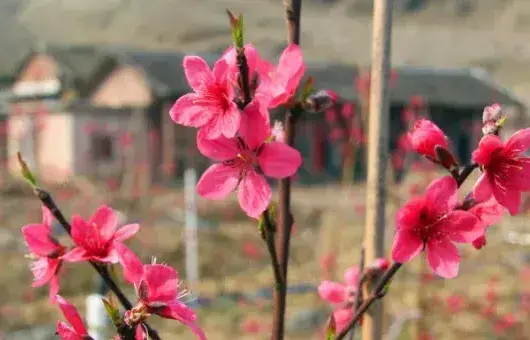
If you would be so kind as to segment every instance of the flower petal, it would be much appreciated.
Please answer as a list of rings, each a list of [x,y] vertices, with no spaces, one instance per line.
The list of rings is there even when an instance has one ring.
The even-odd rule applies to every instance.
[[[356,265],[347,269],[344,275],[344,280],[347,285],[353,287],[357,287],[358,281],[360,277],[359,269]]]
[[[484,246],[487,244],[486,237],[486,235],[484,234],[472,242],[473,247],[478,250],[479,250]]]
[[[339,283],[331,281],[325,280],[319,284],[318,289],[318,294],[323,300],[332,304],[340,304],[346,301],[346,291],[345,286]]]
[[[492,188],[494,196],[498,203],[499,203],[507,209],[512,216],[518,214],[521,202],[521,194],[519,188],[513,187],[511,183],[507,181],[505,183],[504,181],[500,183],[500,185],[496,183]]]
[[[80,335],[76,332],[69,325],[64,322],[60,321],[57,322],[56,331],[59,336],[60,336],[61,340],[78,340],[80,339]]]
[[[99,235],[97,235],[94,228],[90,228],[84,220],[78,215],[74,214],[72,217],[71,227],[72,226],[71,230],[72,238],[75,244],[80,246],[84,246],[87,240],[94,241],[96,238],[99,242]]]
[[[434,214],[442,214],[452,209],[457,205],[458,195],[457,191],[458,187],[456,182],[454,178],[450,176],[446,176],[430,183],[426,190],[426,199],[430,212]]]
[[[448,239],[432,239],[427,242],[427,258],[429,265],[434,272],[441,277],[446,278],[453,278],[458,275],[460,258],[457,247]]]
[[[34,261],[30,264],[30,269],[34,277],[32,287],[38,287],[42,286],[48,282],[52,278],[55,273],[53,269],[50,265],[50,261],[46,258],[39,258],[38,260]]]
[[[228,78],[229,65],[226,60],[222,59],[220,59],[215,62],[213,69],[213,73],[214,81],[221,84],[227,83],[226,82]]]
[[[499,222],[503,216],[505,214],[506,210],[503,206],[499,204],[492,195],[489,200],[475,205],[468,211],[475,215],[485,227],[490,226]]]
[[[50,280],[49,287],[49,300],[53,302],[54,300],[55,302],[55,297],[58,293],[60,288],[59,285],[59,278],[57,275],[53,275]]]
[[[190,127],[200,127],[209,122],[217,111],[210,109],[210,105],[204,104],[201,100],[201,96],[194,93],[189,93],[178,98],[171,108],[169,112],[171,118],[175,123]]]
[[[148,294],[149,302],[162,302],[167,303],[172,301],[177,298],[178,275],[175,269],[167,265],[159,264],[153,264],[151,265],[145,265],[144,268],[143,278],[148,286]]]
[[[426,204],[425,198],[421,197],[415,197],[406,202],[396,214],[396,225],[398,229],[412,229],[417,227],[420,223],[420,213]]]
[[[258,157],[259,164],[264,173],[268,176],[279,179],[289,177],[295,174],[302,163],[302,158],[300,152],[284,143],[280,142],[271,142],[263,145],[263,147]]]
[[[97,209],[91,217],[88,222],[89,228],[94,224],[96,225],[100,239],[102,243],[106,243],[110,241],[113,237],[118,225],[118,217],[112,209],[104,204]]]
[[[271,132],[270,124],[266,120],[260,102],[254,99],[245,109],[241,118],[241,123],[239,131],[242,138],[250,150],[255,150],[264,143],[266,139],[270,136]]]
[[[123,269],[123,274],[125,279],[128,283],[132,283],[137,284],[141,281],[143,274],[144,270],[144,266],[140,259],[136,255],[136,254],[122,243],[117,241],[114,245],[118,255],[119,261]]]
[[[76,332],[80,335],[86,335],[87,333],[84,323],[76,308],[74,306],[59,295],[56,295],[55,300],[62,312],[64,316]]]
[[[438,221],[432,228],[436,228],[441,233],[446,233],[451,241],[463,243],[470,243],[484,234],[484,227],[476,216],[469,212],[461,210],[454,210]]]
[[[333,311],[333,315],[336,325],[336,331],[340,333],[341,332],[345,329],[351,320],[353,316],[353,309],[351,308],[343,308]]]
[[[208,157],[217,161],[224,161],[236,158],[240,151],[237,140],[236,138],[228,138],[221,136],[216,139],[209,139],[200,131],[197,135],[197,146],[199,150],[204,156]]]
[[[478,148],[473,152],[472,157],[473,161],[474,161],[480,165],[488,166],[492,158],[493,152],[503,149],[503,144],[500,138],[494,135],[488,134],[481,139],[479,143]]]
[[[395,235],[392,248],[392,256],[394,261],[400,263],[405,263],[409,261],[416,256],[422,251],[423,247],[423,241],[414,233],[408,230],[398,230]]]
[[[203,197],[214,200],[222,199],[228,196],[236,187],[239,182],[239,167],[235,165],[214,164],[207,169],[203,174],[197,184],[197,192]]]
[[[186,56],[183,60],[183,66],[186,78],[191,88],[196,92],[200,93],[203,88],[209,86],[213,83],[214,79],[211,71],[209,66],[204,59],[198,56]]]
[[[507,141],[504,148],[503,153],[509,155],[515,156],[520,154],[524,152],[530,148],[530,128],[529,128],[519,130],[510,137]]]
[[[217,123],[219,125],[219,129],[222,131],[222,135],[228,138],[233,138],[236,134],[240,127],[241,113],[237,105],[233,102],[229,102],[229,107],[225,110],[221,116],[218,116]]]
[[[198,339],[202,340],[206,340],[206,336],[199,326],[195,323],[196,317],[195,312],[185,305],[177,300],[175,300],[168,306],[157,311],[157,315],[162,317],[179,321],[188,327],[197,335]]]
[[[488,200],[492,195],[492,188],[491,179],[487,172],[484,172],[479,178],[473,188],[473,196],[476,202],[483,202]]]
[[[268,208],[272,194],[270,186],[262,175],[258,174],[253,170],[249,170],[240,183],[238,189],[238,196],[239,202],[243,210],[246,212],[249,217],[257,218]]]
[[[117,230],[114,236],[114,240],[122,241],[130,238],[136,234],[139,230],[140,228],[139,224],[130,224],[124,226]]]
[[[51,230],[49,225],[39,224],[30,224],[22,227],[22,234],[25,242],[31,252],[39,256],[47,256],[57,250],[58,245],[50,239]]]
[[[62,256],[61,259],[62,259],[68,262],[79,262],[89,260],[89,256],[84,248],[80,247],[75,247]]]
[[[42,224],[46,225],[47,226],[51,226],[54,218],[52,213],[51,212],[46,206],[42,205]]]

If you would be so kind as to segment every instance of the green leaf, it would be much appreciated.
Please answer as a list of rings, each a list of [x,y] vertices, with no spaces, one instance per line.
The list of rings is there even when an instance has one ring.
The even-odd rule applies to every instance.
[[[302,88],[301,95],[301,102],[305,102],[308,98],[313,90],[315,81],[313,77],[309,77],[304,84]]]
[[[119,327],[123,322],[121,318],[119,310],[109,299],[103,297],[102,301],[105,307],[107,314],[111,320],[113,324],[117,327]]]
[[[336,335],[336,324],[335,319],[333,313],[330,316],[327,327],[325,335],[325,339],[328,340],[334,340]]]
[[[26,162],[24,161],[20,152],[17,152],[17,155],[18,161],[21,167],[21,173],[22,175],[28,182],[32,187],[36,187],[37,183],[35,176],[33,174],[29,168]]]
[[[227,8],[227,13],[229,17],[231,27],[232,35],[235,47],[239,50],[243,48],[244,43],[243,34],[243,15],[242,17],[241,13],[237,19]]]

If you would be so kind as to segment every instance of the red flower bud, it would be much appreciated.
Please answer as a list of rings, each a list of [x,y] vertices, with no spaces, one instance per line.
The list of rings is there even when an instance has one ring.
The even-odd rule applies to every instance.
[[[425,119],[420,119],[415,124],[413,128],[409,133],[409,140],[413,150],[424,156],[428,156],[433,159],[436,159],[435,147],[440,146],[444,148],[448,147],[447,139],[444,133],[437,125],[430,121]]]

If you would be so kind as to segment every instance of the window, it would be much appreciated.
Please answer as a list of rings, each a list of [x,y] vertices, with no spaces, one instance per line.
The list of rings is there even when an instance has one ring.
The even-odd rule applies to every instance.
[[[113,144],[113,140],[111,136],[102,134],[96,134],[92,136],[91,143],[91,149],[92,157],[94,161],[110,161],[113,157]]]

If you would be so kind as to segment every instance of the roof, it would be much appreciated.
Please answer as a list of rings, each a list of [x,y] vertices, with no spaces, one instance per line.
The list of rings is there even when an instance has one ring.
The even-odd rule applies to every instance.
[[[104,49],[121,64],[131,65],[139,68],[143,71],[152,90],[156,95],[161,97],[174,95],[178,95],[189,90],[182,65],[183,58],[191,53],[185,53],[173,51],[145,51],[122,47],[108,47]],[[206,54],[202,53],[201,56],[212,66],[219,55],[215,54]]]
[[[421,96],[430,104],[448,105],[466,107],[488,106],[493,102],[498,102],[503,105],[524,106],[521,100],[508,90],[493,81],[486,71],[478,68],[444,68],[397,66],[393,68],[397,75],[395,84],[390,90],[390,97],[392,102],[403,103],[408,102],[412,96]],[[310,64],[306,73],[315,77],[316,85],[320,88],[326,88],[336,91],[342,98],[355,100],[357,96],[353,88],[354,80],[359,74],[358,68],[351,66],[336,64]]]
[[[131,65],[139,68],[144,74],[154,94],[159,97],[176,96],[189,91],[182,66],[182,61],[185,55],[194,54],[168,50],[141,50],[124,46],[51,46],[45,50],[60,63],[63,80],[70,81],[82,96],[101,83],[117,65]],[[489,105],[493,102],[498,102],[504,105],[523,106],[522,101],[509,91],[494,82],[484,70],[473,68],[443,68],[399,66],[393,68],[397,74],[396,84],[390,90],[391,101],[404,104],[413,96],[421,96],[430,104],[447,105],[465,107],[477,107]],[[334,89],[343,99],[354,100],[358,97],[353,88],[354,80],[359,75],[359,68],[350,65],[308,62],[306,74],[314,77],[318,88]],[[221,53],[196,53],[202,57],[212,66]]]

